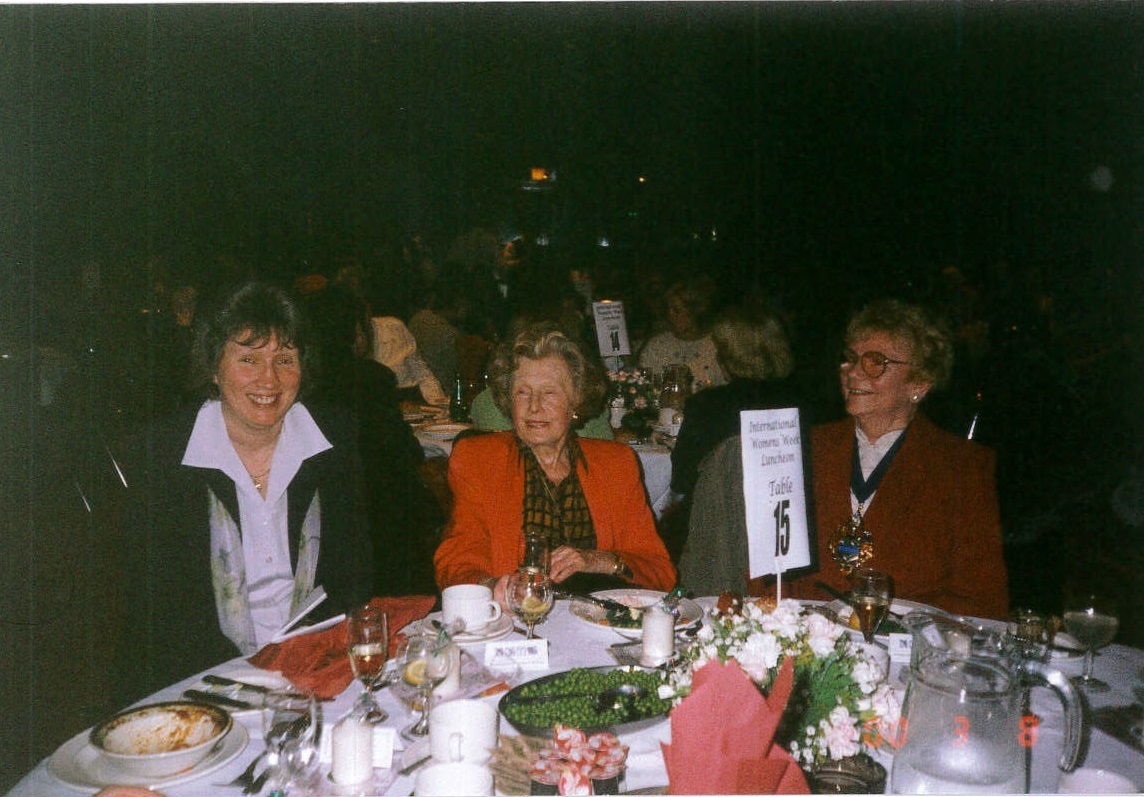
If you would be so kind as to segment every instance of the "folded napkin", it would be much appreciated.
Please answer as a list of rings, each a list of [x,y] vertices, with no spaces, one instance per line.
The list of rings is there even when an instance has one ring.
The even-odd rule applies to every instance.
[[[354,679],[347,651],[346,625],[345,620],[323,631],[293,637],[280,643],[268,644],[247,660],[262,669],[278,671],[297,688],[313,692],[320,699],[332,698],[342,693]],[[408,624],[426,616],[436,602],[435,596],[414,596],[375,598],[370,603],[388,614],[389,648],[393,651],[398,632]]]
[[[694,673],[691,693],[671,712],[671,744],[661,744],[672,794],[807,794],[810,790],[801,769],[786,750],[775,744],[773,738],[793,688],[793,661],[788,658],[783,663],[769,695],[765,697],[736,662],[711,661]]]

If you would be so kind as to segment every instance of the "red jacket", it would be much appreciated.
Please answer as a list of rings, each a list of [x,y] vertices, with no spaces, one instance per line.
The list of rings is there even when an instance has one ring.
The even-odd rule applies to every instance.
[[[516,571],[523,546],[522,515],[525,479],[524,467],[512,431],[473,436],[457,442],[450,457],[448,479],[454,498],[453,512],[435,556],[436,577],[439,587],[475,582],[484,577],[497,577]],[[599,550],[617,553],[632,571],[634,584],[653,589],[670,590],[676,582],[676,572],[657,533],[634,451],[622,443],[584,438],[578,440],[583,457],[576,470],[590,510]]]
[[[1000,520],[994,477],[993,451],[936,428],[925,416],[917,415],[908,428],[906,437],[864,514],[865,524],[873,537],[875,554],[869,565],[892,573],[897,598],[927,603],[957,614],[1000,619],[1007,616],[1009,605],[1007,575],[1002,549]],[[850,587],[829,552],[832,532],[851,515],[849,482],[855,435],[853,419],[817,426],[812,431],[813,485],[819,572],[794,580],[795,597],[824,598],[813,585],[818,579],[844,592]]]

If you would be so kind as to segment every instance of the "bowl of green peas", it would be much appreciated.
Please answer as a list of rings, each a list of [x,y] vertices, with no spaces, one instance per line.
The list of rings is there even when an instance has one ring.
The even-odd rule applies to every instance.
[[[608,730],[618,733],[635,731],[664,720],[671,708],[671,701],[660,699],[657,692],[659,685],[663,683],[663,673],[657,670],[633,666],[605,666],[590,668],[578,668],[542,677],[515,687],[504,695],[499,704],[499,711],[520,734],[542,738],[551,738],[556,724],[578,728],[588,734]]]

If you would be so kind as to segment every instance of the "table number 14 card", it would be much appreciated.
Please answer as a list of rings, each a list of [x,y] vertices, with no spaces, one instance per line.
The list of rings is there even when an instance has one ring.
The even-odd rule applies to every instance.
[[[749,575],[753,578],[809,565],[811,560],[807,519],[800,422],[798,408],[740,412],[743,472],[749,557]]]

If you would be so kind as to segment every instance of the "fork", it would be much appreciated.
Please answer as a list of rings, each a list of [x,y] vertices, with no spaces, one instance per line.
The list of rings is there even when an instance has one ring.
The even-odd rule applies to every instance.
[[[266,754],[265,750],[253,759],[244,771],[229,783],[213,785],[221,787],[245,788],[249,787],[255,780],[254,773],[258,764]]]

